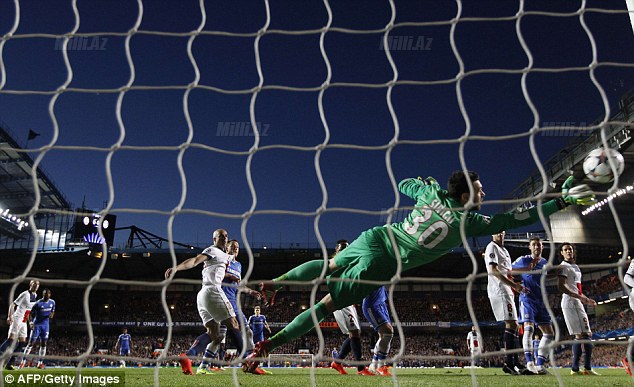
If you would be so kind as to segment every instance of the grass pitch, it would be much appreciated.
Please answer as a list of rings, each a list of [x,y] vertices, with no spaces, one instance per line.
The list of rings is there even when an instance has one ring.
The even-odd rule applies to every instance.
[[[504,374],[500,368],[474,370],[475,378],[473,378],[470,369],[393,369],[398,378],[398,386],[472,386],[476,380],[478,386],[529,386],[533,387],[546,386],[558,386],[559,382],[554,369],[549,369],[550,374],[543,376],[512,376]],[[210,375],[201,375],[185,376],[176,368],[161,368],[158,372],[158,381],[160,386],[218,386],[229,387],[237,384],[242,387],[255,386],[260,387],[285,386],[311,386],[310,369],[286,368],[271,368],[272,375],[257,375],[245,374],[239,369],[230,369]],[[373,376],[361,376],[353,374],[354,368],[348,368],[350,375],[340,375],[331,369],[316,369],[314,378],[316,385],[321,387],[390,386],[396,385],[394,378]],[[597,369],[603,376],[571,376],[569,368],[559,369],[563,386],[632,386],[634,382],[623,369]],[[127,368],[125,369],[82,369],[82,375],[92,375],[125,374],[125,386],[153,386],[155,379],[155,368]],[[73,369],[58,369],[50,368],[42,371],[30,369],[19,371],[3,372],[3,378],[10,374],[16,377],[21,373],[66,374],[72,373]]]

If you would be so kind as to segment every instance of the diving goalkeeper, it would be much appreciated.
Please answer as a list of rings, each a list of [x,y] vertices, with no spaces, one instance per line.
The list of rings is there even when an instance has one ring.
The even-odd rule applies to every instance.
[[[303,335],[314,328],[311,310],[315,312],[318,321],[323,321],[326,316],[336,310],[362,302],[363,298],[382,285],[378,283],[368,283],[363,281],[376,281],[388,284],[397,271],[397,260],[400,256],[404,271],[432,262],[462,243],[460,232],[463,219],[466,237],[492,235],[502,231],[529,225],[539,220],[537,207],[521,212],[500,213],[490,217],[477,213],[485,196],[478,174],[474,172],[468,172],[468,179],[463,171],[455,171],[449,178],[446,190],[442,189],[434,178],[422,179],[408,178],[399,183],[399,191],[415,200],[415,207],[403,222],[373,228],[364,232],[344,250],[328,261],[327,276],[328,294],[311,308],[301,313],[287,326],[268,340],[257,343],[253,352],[242,365],[249,369],[257,367],[260,359],[266,357],[270,351]],[[274,283],[278,281],[310,281],[320,276],[325,262],[321,259],[305,262],[274,280],[272,284],[261,284],[260,289],[266,302],[273,304],[276,292],[282,287]],[[568,194],[574,180],[571,175],[562,186],[562,196],[542,204],[541,209],[546,217],[570,205],[588,205],[594,203],[594,194],[585,186],[575,187],[575,195]],[[473,190],[473,197],[470,192],[470,183]]]

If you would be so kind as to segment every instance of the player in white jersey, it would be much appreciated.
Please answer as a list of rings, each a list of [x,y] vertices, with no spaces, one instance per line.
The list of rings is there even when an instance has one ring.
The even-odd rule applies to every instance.
[[[634,260],[629,265],[623,280],[626,285],[630,287],[629,302],[630,309],[634,312]],[[623,363],[626,368],[627,373],[632,377],[632,369],[630,366],[630,361],[634,356],[634,346],[631,338],[630,337],[629,352],[628,357],[622,359]]]
[[[519,363],[518,354],[512,351],[519,347],[519,326],[517,322],[517,310],[514,298],[514,290],[520,293],[526,290],[521,283],[514,282],[511,275],[512,269],[512,261],[509,253],[504,246],[505,230],[497,234],[492,235],[492,240],[487,246],[484,255],[488,276],[487,292],[494,315],[498,322],[504,321],[505,327],[503,339],[506,352],[506,361],[503,367],[503,372],[513,375],[523,374],[527,372],[523,366]]]
[[[335,310],[334,315],[335,319],[340,329],[343,334],[348,335],[354,332],[360,331],[360,326],[358,314],[355,306],[352,305],[336,311]]]
[[[26,346],[28,313],[29,314],[31,309],[37,300],[37,293],[40,283],[38,280],[31,280],[29,284],[29,289],[24,291],[10,304],[7,316],[7,322],[9,326],[8,337],[0,346],[0,355],[5,353],[6,350],[12,348],[17,338],[18,342],[14,352],[19,353]],[[12,370],[13,356],[6,363],[6,369]]]
[[[476,364],[478,363],[478,359],[482,353],[482,343],[480,335],[477,334],[476,325],[472,326],[472,330],[468,333],[467,338],[467,345],[471,355],[475,359],[474,362]]]
[[[629,286],[631,289],[630,288],[629,304],[630,308],[634,313],[634,261],[632,261],[629,265],[629,266],[625,274],[624,279],[625,284]]]
[[[227,332],[237,349],[238,353],[242,352],[243,343],[239,326],[234,309],[222,289],[222,282],[225,276],[226,267],[234,257],[224,252],[228,239],[228,233],[223,228],[213,231],[213,245],[205,249],[197,256],[186,260],[174,267],[168,268],[165,273],[166,280],[173,277],[177,271],[192,269],[203,262],[202,279],[202,287],[197,296],[197,303],[199,314],[204,325],[207,329],[207,333],[212,340],[207,346],[200,366],[196,373],[203,374],[211,374],[209,363],[216,353],[223,339],[220,329],[221,324],[227,326]],[[185,357],[180,360],[185,364],[186,374],[192,374],[191,361]]]
[[[596,371],[592,370],[591,359],[593,346],[590,341],[592,333],[589,324],[588,316],[584,308],[583,304],[597,306],[596,302],[583,294],[581,281],[582,275],[580,270],[576,262],[576,251],[575,246],[565,241],[560,247],[560,253],[563,259],[559,266],[558,279],[558,288],[563,293],[561,303],[562,311],[567,328],[570,334],[575,336],[575,342],[572,346],[572,352],[573,358],[571,372],[572,375],[599,375]],[[579,370],[582,345],[584,354],[584,371]],[[584,340],[583,345],[580,341]]]

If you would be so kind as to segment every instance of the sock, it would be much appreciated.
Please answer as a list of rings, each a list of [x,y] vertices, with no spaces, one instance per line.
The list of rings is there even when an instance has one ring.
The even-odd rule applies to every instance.
[[[339,352],[338,359],[342,360],[346,358],[350,351],[351,347],[351,340],[349,336],[343,343],[341,347]]]
[[[3,354],[6,350],[8,348],[13,344],[13,339],[7,338],[0,346],[0,354]]]
[[[353,354],[356,361],[361,361],[362,359],[362,346],[360,337],[352,337],[350,340],[350,345],[352,349]],[[358,366],[357,364],[358,371],[364,370],[365,366],[361,364],[360,363]]]
[[[517,349],[521,347],[519,338],[520,336],[519,326],[517,327],[513,333],[514,340],[514,344],[513,348]],[[519,358],[519,354],[514,352],[513,357],[513,361],[515,365],[519,366],[520,365]]]
[[[43,364],[44,359],[43,358],[46,354],[46,346],[41,346],[38,354],[40,358],[39,359],[37,364],[39,365]]]
[[[222,347],[218,350],[218,359],[222,361],[226,360],[225,359],[225,356],[226,352]]]
[[[373,355],[372,366],[373,364],[376,369],[381,368],[384,364],[384,360],[386,359],[387,355],[386,353],[376,352],[376,346],[375,348],[375,354]]]
[[[547,350],[546,348],[553,339],[553,335],[550,335],[544,334],[540,342],[538,349],[538,357],[536,363],[537,366],[543,366],[548,359],[549,355],[549,349]]]
[[[240,330],[227,329],[227,335],[232,341],[235,346],[236,346],[238,354],[242,352],[243,346],[243,342]]]
[[[307,309],[299,315],[282,330],[270,338],[270,345],[269,350],[272,350],[305,334],[314,329],[314,325],[311,313],[311,309]],[[329,313],[325,304],[318,302],[314,307],[318,322],[322,322]]]
[[[581,343],[577,342],[575,342],[572,346],[572,355],[573,359],[572,360],[572,365],[571,369],[574,371],[579,371],[579,365],[581,354]]]
[[[534,362],[533,353],[532,342],[534,327],[530,326],[524,326],[524,333],[522,343],[523,348],[525,356],[527,362]]]
[[[515,342],[516,338],[514,334],[514,330],[506,328],[504,332],[503,339],[504,337],[504,344],[506,352],[506,364],[512,368],[515,363],[513,357],[513,353],[511,353],[512,349],[515,349]]]
[[[218,357],[220,360],[224,360],[225,349],[225,345],[222,343],[226,342],[227,333],[228,329],[226,325],[220,325],[219,332],[219,336],[217,340],[219,342],[217,351]]]
[[[244,357],[245,357],[252,353],[253,351],[254,346],[253,337],[253,332],[250,327],[247,326],[246,329],[247,336],[246,343],[246,349]]]
[[[391,342],[393,335],[391,334],[382,334],[375,346],[374,353],[377,360],[377,368],[382,367],[389,351]]]
[[[27,358],[25,357],[29,355],[32,349],[32,344],[30,343],[28,344],[27,344],[24,350],[20,365],[23,367],[26,363]]]
[[[204,333],[199,336],[196,339],[186,353],[187,356],[195,356],[204,351],[207,346],[211,341],[211,339],[207,333]]]
[[[26,342],[18,342],[15,350],[14,351],[15,356],[11,356],[7,363],[9,366],[13,365],[15,358],[19,355],[17,354],[21,353],[26,345]]]
[[[292,281],[309,281],[319,277],[321,274],[324,264],[324,260],[320,259],[306,262],[292,269],[288,272],[279,277],[274,279],[273,281],[287,280]]]
[[[32,349],[33,349],[33,343],[28,343],[24,348],[24,352],[22,355],[22,360],[20,360],[20,364],[23,368],[26,363],[26,357],[30,354]]]
[[[212,341],[207,346],[204,352],[202,361],[201,362],[199,366],[199,368],[203,368],[207,366],[215,356],[216,356],[219,345],[219,343],[217,344]]]
[[[591,364],[591,360],[593,348],[593,344],[591,343],[585,343],[583,344],[584,354],[584,368],[587,370],[591,370],[592,366]]]

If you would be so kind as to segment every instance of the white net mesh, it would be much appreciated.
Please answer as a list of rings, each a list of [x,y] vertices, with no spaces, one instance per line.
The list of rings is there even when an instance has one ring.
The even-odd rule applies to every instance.
[[[0,51],[0,117],[15,128],[47,121],[39,144],[17,150],[34,158],[30,174],[45,163],[62,185],[72,187],[80,175],[89,192],[108,192],[102,212],[147,222],[156,221],[168,236],[173,265],[177,264],[173,241],[191,237],[195,229],[208,231],[210,219],[234,228],[249,256],[243,281],[251,286],[259,278],[252,249],[277,238],[276,223],[291,225],[281,245],[297,241],[319,247],[324,258],[332,241],[343,236],[351,239],[369,227],[393,220],[412,203],[402,203],[396,185],[401,178],[429,173],[441,180],[453,169],[480,169],[484,181],[507,180],[489,194],[490,201],[483,209],[545,200],[549,185],[564,172],[548,170],[542,160],[566,145],[569,139],[550,134],[566,129],[562,137],[601,129],[601,143],[609,145],[608,131],[631,123],[629,116],[616,116],[613,108],[632,80],[632,33],[625,3],[584,1],[553,4],[546,2],[420,2],[415,5],[384,1],[350,5],[323,3],[299,4],[185,2],[170,6],[138,1],[114,7],[104,2],[94,6],[75,1],[46,4],[45,12],[18,0],[2,3]],[[138,280],[103,277],[110,256],[105,250],[104,259],[85,279],[45,278],[47,286],[68,285],[81,286],[87,344],[77,356],[46,355],[51,359],[78,361],[80,369],[96,357],[117,360],[117,355],[94,356],[95,341],[90,308],[91,292],[95,285],[147,288],[159,294],[167,325],[166,348],[174,342],[168,293],[180,285],[199,285],[199,280]],[[399,340],[390,353],[390,361],[444,359],[471,361],[469,356],[410,353],[393,297],[402,284],[464,287],[471,322],[480,320],[472,296],[478,275],[478,257],[467,247],[472,273],[464,277],[410,278],[399,269],[389,286],[390,308]],[[0,280],[11,287],[8,299],[14,299],[17,287],[30,277],[38,256],[35,247],[21,273]],[[540,171],[534,188],[515,200],[501,199],[536,168]],[[34,185],[34,205],[22,216],[34,224],[36,215],[72,213],[42,207],[41,189]],[[211,170],[226,172],[233,193],[209,191],[217,176]],[[621,259],[628,256],[628,242],[614,206],[610,204],[623,253]],[[128,360],[158,364],[175,359],[162,350],[155,359],[135,356]],[[316,358],[327,357],[321,330]],[[322,279],[313,283],[310,306],[314,304]],[[617,262],[581,268],[616,268]],[[157,366],[153,382],[159,383],[160,370]]]

